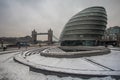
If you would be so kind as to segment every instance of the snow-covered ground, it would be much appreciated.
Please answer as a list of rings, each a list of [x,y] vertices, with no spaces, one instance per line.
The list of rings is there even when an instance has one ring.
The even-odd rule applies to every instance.
[[[86,58],[96,62],[108,67],[114,70],[120,70],[120,51],[111,50],[111,53],[106,55],[96,56],[88,57]]]
[[[107,69],[100,66],[96,66],[95,64],[91,62],[86,60],[87,59],[92,60],[90,61],[94,61],[94,62],[107,67],[113,70],[120,70],[120,51],[113,50],[112,49],[110,54],[108,54],[102,55],[89,57],[77,58],[57,58],[47,57],[41,56],[38,54],[32,55],[27,57],[26,59],[29,61],[34,63],[43,65],[48,66],[63,68],[71,69],[75,69],[88,70],[107,70]]]
[[[67,76],[69,77],[59,77],[55,75],[45,75],[41,73],[37,73],[35,72],[29,71],[29,67],[22,64],[18,63],[13,60],[13,56],[17,54],[20,54],[18,53],[9,53],[11,54],[6,54],[0,55],[0,80],[115,80],[115,79],[109,76],[107,77],[95,77],[86,79],[75,77]],[[37,64],[41,64],[53,66],[66,68],[70,68],[72,67],[74,69],[80,69],[87,70],[85,69],[90,70],[88,69],[97,70],[104,70],[106,69],[98,66],[95,66],[95,65],[88,62],[83,59],[78,59],[80,58],[74,59],[69,59],[61,58],[63,59],[49,58],[41,57],[40,55],[36,54],[37,55],[32,55],[26,58],[28,59],[28,60],[36,63]],[[112,51],[112,55],[114,58],[112,59],[110,58],[110,60],[113,60],[115,58],[118,58],[114,61],[118,61],[120,60],[120,55],[117,54],[120,53],[116,51]],[[93,60],[93,59],[100,62],[100,59],[104,59],[103,58],[99,58],[100,56],[97,58],[97,56],[93,56],[95,57],[86,57],[88,58]],[[120,70],[119,68],[116,69],[116,67],[110,67],[109,65],[110,63],[109,61],[109,64],[107,63],[103,63],[103,65],[105,64],[109,67],[114,69],[115,68],[115,70]],[[109,54],[107,55],[109,56],[105,55],[107,57],[103,57],[105,58],[111,57],[111,54]],[[113,65],[115,65],[116,63],[112,62]],[[101,60],[101,62],[102,64],[102,61],[105,62],[104,60]],[[120,66],[119,62],[117,64],[119,64],[118,67],[119,67]]]
[[[89,70],[104,70],[104,69],[90,63],[80,58],[70,58],[72,59],[66,58],[55,58],[40,56],[39,54],[35,54],[35,55],[28,56],[26,59],[33,63],[40,64],[42,65],[55,67],[59,68],[74,69]]]

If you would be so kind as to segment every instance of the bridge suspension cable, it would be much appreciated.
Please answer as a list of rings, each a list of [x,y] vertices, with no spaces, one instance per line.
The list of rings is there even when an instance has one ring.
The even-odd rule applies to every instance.
[[[60,41],[59,40],[54,34],[53,37],[56,41]]]

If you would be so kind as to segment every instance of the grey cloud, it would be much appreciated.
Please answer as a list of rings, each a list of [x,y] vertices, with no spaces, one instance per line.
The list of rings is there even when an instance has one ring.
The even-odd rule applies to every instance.
[[[108,15],[108,27],[111,26],[120,25],[119,21],[120,21],[119,17],[118,17],[120,12],[119,3],[120,5],[120,0],[0,0],[0,36],[21,36],[30,35],[32,30],[35,28],[38,32],[47,32],[48,29],[51,28],[53,29],[54,33],[58,38],[59,36],[61,31],[65,24],[73,15],[82,10],[88,7],[93,6],[102,6],[106,8]]]

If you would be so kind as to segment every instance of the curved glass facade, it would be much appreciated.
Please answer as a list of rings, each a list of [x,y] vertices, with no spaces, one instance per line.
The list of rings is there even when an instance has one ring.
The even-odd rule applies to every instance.
[[[90,46],[94,46],[96,42],[96,40],[100,40],[104,34],[105,28],[106,28],[107,20],[107,16],[105,8],[97,6],[93,7],[90,7],[85,9],[81,11],[75,15],[68,21],[63,30],[60,37],[60,41],[62,46],[72,45],[71,46],[77,45]]]

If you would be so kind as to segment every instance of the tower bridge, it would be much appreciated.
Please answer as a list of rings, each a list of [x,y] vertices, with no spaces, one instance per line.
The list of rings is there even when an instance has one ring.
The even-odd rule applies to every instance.
[[[53,42],[53,38],[52,40],[53,34],[53,32],[50,28],[47,33],[37,33],[37,31],[35,31],[35,28],[32,32],[32,40],[35,45],[37,42],[37,35],[48,35],[48,44],[52,44]]]

